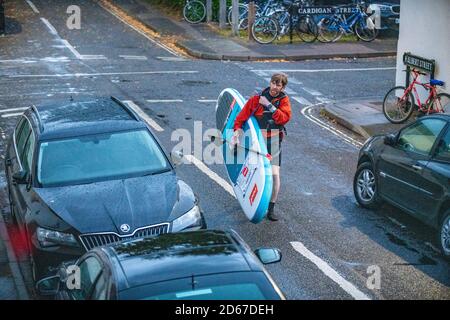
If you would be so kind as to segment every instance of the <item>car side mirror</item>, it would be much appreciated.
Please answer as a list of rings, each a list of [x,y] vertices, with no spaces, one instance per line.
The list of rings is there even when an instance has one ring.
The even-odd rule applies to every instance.
[[[36,289],[39,294],[39,295],[46,296],[52,296],[56,295],[59,289],[60,281],[60,277],[59,275],[55,275],[50,277],[44,278],[37,282],[36,285]]]
[[[384,137],[384,144],[392,146],[396,146],[395,145],[397,142],[397,136],[394,134],[389,134]]]
[[[276,263],[281,261],[282,255],[280,250],[275,248],[259,248],[254,251],[255,254],[263,264],[267,264]]]
[[[25,170],[21,170],[21,171],[16,172],[12,174],[13,183],[18,184],[27,184],[28,180],[28,174]]]
[[[177,166],[181,165],[183,163],[183,159],[184,155],[182,151],[172,151],[170,154],[171,159],[174,165]]]

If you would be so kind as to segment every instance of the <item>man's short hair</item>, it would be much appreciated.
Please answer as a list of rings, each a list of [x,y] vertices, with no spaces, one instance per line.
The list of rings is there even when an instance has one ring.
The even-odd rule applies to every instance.
[[[284,88],[288,83],[288,78],[286,74],[282,73],[274,73],[271,78],[271,82],[273,82],[279,84],[281,83]]]

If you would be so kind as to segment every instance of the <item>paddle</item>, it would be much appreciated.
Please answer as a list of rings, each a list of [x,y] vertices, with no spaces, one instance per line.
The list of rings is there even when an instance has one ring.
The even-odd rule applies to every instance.
[[[254,153],[255,153],[261,156],[265,157],[270,161],[272,160],[272,156],[268,153],[269,154],[263,154],[260,152],[254,149],[243,146],[238,143],[234,146]],[[211,135],[210,137],[212,142],[218,146],[220,146],[224,143],[226,142],[230,144],[231,146],[231,142],[228,140],[218,136]]]

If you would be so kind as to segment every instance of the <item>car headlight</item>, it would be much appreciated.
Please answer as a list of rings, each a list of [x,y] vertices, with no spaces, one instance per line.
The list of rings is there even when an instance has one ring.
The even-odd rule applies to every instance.
[[[200,209],[196,204],[192,209],[178,218],[172,221],[172,232],[177,232],[187,228],[200,227],[202,226],[202,219],[200,211]]]
[[[73,234],[65,233],[38,227],[36,232],[38,240],[41,246],[45,247],[59,245],[80,246],[79,245]]]

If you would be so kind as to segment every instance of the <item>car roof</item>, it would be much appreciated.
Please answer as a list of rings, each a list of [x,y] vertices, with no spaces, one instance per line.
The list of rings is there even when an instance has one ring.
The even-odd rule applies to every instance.
[[[263,271],[262,265],[254,256],[240,237],[233,232],[210,230],[163,234],[159,236],[139,239],[102,248],[109,256],[118,274],[118,287],[119,291],[124,289],[146,284],[197,275],[215,274],[228,272]]]
[[[28,110],[25,114],[33,118],[38,132],[38,141],[85,135],[100,133],[115,132],[142,128],[146,127],[145,123],[126,105],[114,98],[105,98],[101,97],[80,101],[67,101],[39,106],[34,106]]]

